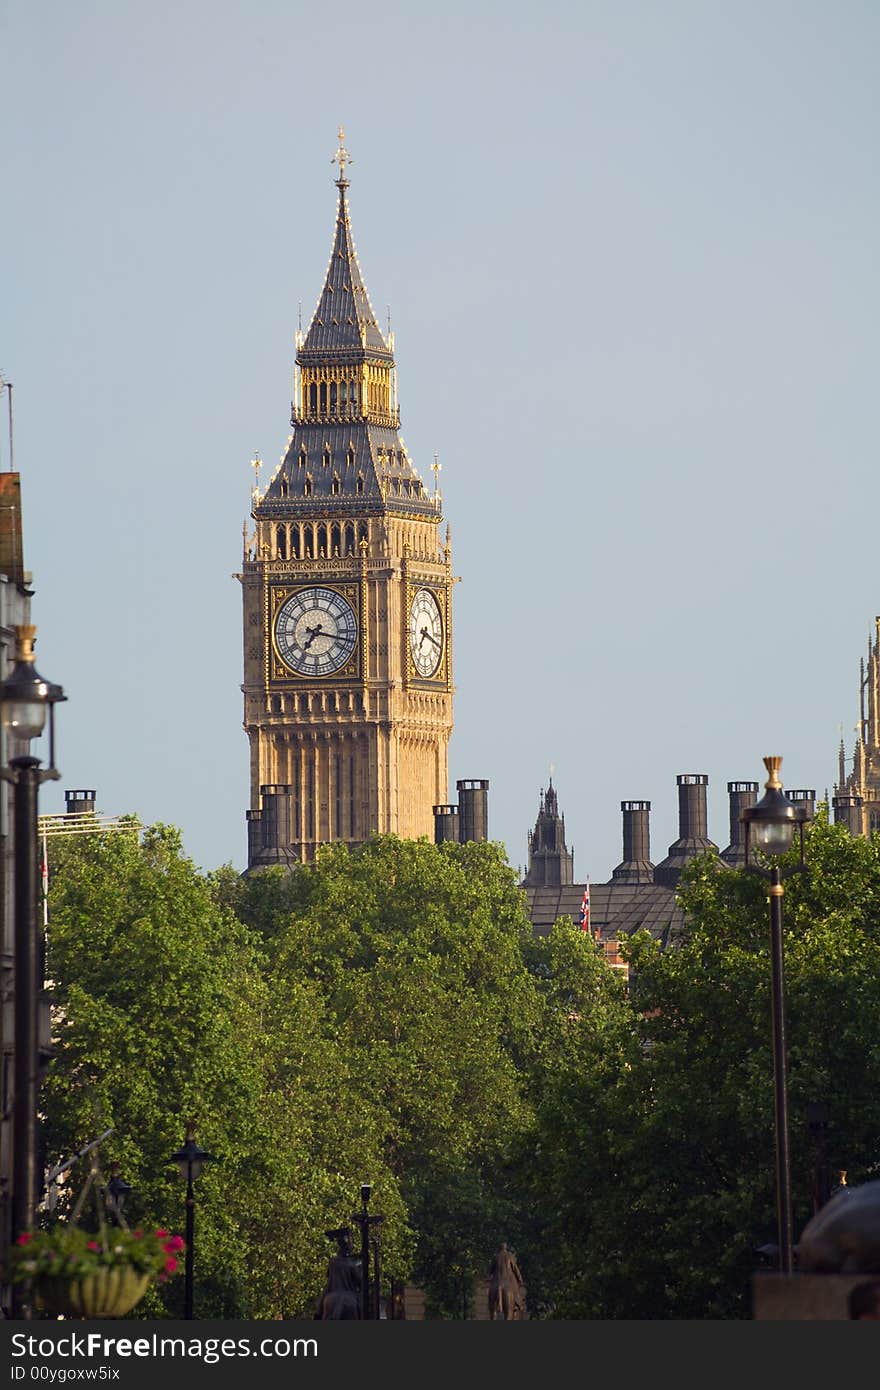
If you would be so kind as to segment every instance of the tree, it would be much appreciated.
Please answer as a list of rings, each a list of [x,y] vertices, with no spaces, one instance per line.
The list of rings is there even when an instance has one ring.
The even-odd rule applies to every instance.
[[[664,951],[644,933],[627,947],[634,973],[630,1018],[615,1015],[604,1058],[596,1056],[588,1037],[556,1074],[548,1075],[538,1123],[548,1154],[548,1179],[557,1200],[556,1227],[558,1310],[564,1316],[643,1318],[747,1317],[756,1246],[775,1238],[774,1144],[767,908],[764,882],[705,857],[689,868],[680,892],[688,923],[676,949]],[[810,1216],[811,1162],[803,1118],[808,1100],[825,1100],[831,1109],[830,1158],[857,1182],[876,1175],[880,1093],[880,839],[858,841],[820,817],[808,836],[808,872],[787,883],[785,937],[793,1189],[796,1233]]]
[[[135,1191],[136,1208],[169,1226],[183,1219],[183,1194],[169,1167],[168,1157],[182,1143],[186,1119],[196,1119],[200,1141],[222,1161],[206,1170],[198,1194],[198,1252],[201,1286],[213,1283],[215,1308],[225,1312],[246,1303],[248,1263],[233,1233],[255,1179],[250,1161],[261,1132],[264,984],[260,976],[257,940],[228,913],[218,909],[192,863],[181,852],[178,831],[158,825],[142,832],[134,821],[127,832],[77,838],[59,846],[53,877],[47,972],[53,984],[55,1051],[44,1086],[48,1156],[74,1151],[111,1125],[115,1129],[104,1156],[117,1158]]]
[[[382,836],[351,853],[342,844],[321,849],[316,865],[294,869],[284,905],[287,921],[267,926],[271,989],[281,1020],[292,985],[317,993],[330,1034],[347,1063],[346,1103],[381,1126],[384,1169],[399,1187],[415,1237],[414,1277],[426,1286],[440,1314],[458,1315],[463,1289],[486,1270],[491,1253],[514,1215],[508,1183],[510,1155],[532,1121],[525,1066],[535,1050],[541,998],[523,954],[532,937],[519,888],[497,845],[434,845]]]

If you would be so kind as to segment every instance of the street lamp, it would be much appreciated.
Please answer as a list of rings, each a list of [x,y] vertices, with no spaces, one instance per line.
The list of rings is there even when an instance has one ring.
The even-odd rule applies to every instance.
[[[804,823],[807,817],[806,806],[793,804],[783,792],[779,774],[782,757],[765,757],[763,761],[768,773],[764,796],[754,805],[743,809],[739,818],[745,826],[745,866],[747,871],[760,873],[769,880],[769,899],[771,966],[771,1004],[776,1160],[776,1198],[780,1273],[791,1274],[793,1266],[793,1244],[786,1065],[786,1043],[782,915],[783,874],[777,859],[791,847],[796,828],[800,836],[800,869],[804,868]],[[755,850],[773,861],[769,869],[750,861]]]
[[[37,1198],[37,1124],[40,1066],[39,1039],[39,994],[42,983],[42,947],[37,927],[38,877],[38,785],[60,775],[54,765],[54,705],[66,699],[61,687],[44,680],[34,668],[35,626],[22,624],[14,629],[16,640],[15,663],[9,677],[0,684],[0,705],[7,743],[24,750],[9,758],[1,774],[13,784],[14,888],[14,994],[13,1147],[11,1221],[16,1236],[32,1229]],[[43,770],[40,759],[29,755],[30,742],[42,734],[49,711],[49,766]],[[30,1309],[20,1285],[13,1294],[13,1316],[27,1317]]]
[[[172,1155],[169,1161],[177,1163],[179,1170],[187,1185],[186,1200],[185,1303],[184,1318],[191,1321],[193,1317],[194,1226],[194,1184],[200,1176],[206,1163],[215,1161],[213,1156],[200,1148],[195,1139],[195,1124],[191,1121],[186,1124],[186,1135],[184,1145]]]
[[[374,1314],[371,1308],[369,1269],[370,1265],[370,1230],[372,1226],[378,1227],[385,1218],[380,1214],[369,1215],[368,1206],[372,1188],[370,1184],[363,1184],[360,1189],[361,1199],[361,1211],[352,1215],[351,1219],[359,1227],[361,1236],[362,1318],[369,1321]],[[377,1274],[378,1272],[378,1254],[377,1256]],[[378,1316],[377,1309],[374,1316]]]
[[[104,1196],[107,1219],[111,1225],[118,1226],[122,1225],[122,1214],[126,1199],[133,1189],[120,1175],[120,1165],[119,1161],[112,1161],[111,1166],[111,1176],[106,1185]]]

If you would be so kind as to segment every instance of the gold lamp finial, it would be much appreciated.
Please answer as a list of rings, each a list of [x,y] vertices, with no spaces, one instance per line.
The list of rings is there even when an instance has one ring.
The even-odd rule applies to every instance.
[[[344,129],[341,125],[338,129],[339,145],[334,155],[331,159],[331,163],[338,163],[339,167],[339,178],[336,182],[340,188],[348,187],[348,182],[345,178],[345,166],[353,161],[345,146],[345,134]]]
[[[762,759],[769,776],[764,788],[767,790],[781,790],[782,784],[779,776],[779,772],[782,762],[782,756],[767,756]]]
[[[34,647],[37,629],[34,624],[17,625],[14,629],[16,640],[16,660],[31,663],[35,661]]]

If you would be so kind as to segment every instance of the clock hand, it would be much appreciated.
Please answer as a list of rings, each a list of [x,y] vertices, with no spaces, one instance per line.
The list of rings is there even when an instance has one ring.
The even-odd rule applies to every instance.
[[[322,631],[322,624],[319,623],[315,628],[307,628],[306,630],[309,634],[308,640],[303,645],[302,649],[303,651],[307,650],[317,635],[319,635]]]
[[[422,643],[426,638],[431,642],[440,650],[441,644],[430,634],[426,628],[421,629],[421,636],[419,646],[421,647]]]

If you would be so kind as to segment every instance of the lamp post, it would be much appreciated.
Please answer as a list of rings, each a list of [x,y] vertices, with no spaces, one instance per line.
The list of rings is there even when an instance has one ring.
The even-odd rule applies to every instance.
[[[378,1227],[385,1218],[380,1214],[369,1215],[368,1206],[372,1188],[370,1184],[363,1184],[360,1189],[361,1199],[361,1212],[353,1214],[351,1220],[359,1226],[361,1237],[361,1296],[362,1318],[369,1321],[374,1313],[371,1307],[369,1270],[370,1266],[370,1228],[374,1226]]]
[[[193,1317],[194,1230],[194,1210],[195,1206],[194,1185],[200,1176],[206,1163],[214,1161],[214,1157],[201,1148],[195,1141],[195,1122],[187,1122],[185,1144],[172,1155],[170,1161],[176,1163],[186,1183],[185,1268],[185,1301],[184,1318],[191,1321]]]
[[[133,1189],[120,1175],[120,1165],[119,1161],[112,1161],[111,1166],[111,1175],[106,1185],[104,1196],[107,1219],[110,1224],[116,1226],[122,1225],[122,1219],[123,1209],[126,1199]]]
[[[8,758],[2,776],[13,784],[14,888],[14,996],[13,1133],[11,1219],[15,1236],[32,1229],[37,1198],[37,1121],[40,1068],[39,1045],[39,990],[42,984],[42,947],[37,926],[38,878],[38,842],[37,835],[38,787],[42,782],[60,776],[54,765],[54,705],[66,698],[61,687],[44,680],[34,668],[35,626],[24,625],[14,628],[16,639],[15,663],[10,675],[0,686],[3,725],[7,739],[25,751]],[[43,770],[40,759],[29,755],[30,742],[42,734],[49,711],[49,766]],[[27,1318],[30,1312],[28,1299],[20,1285],[13,1292],[13,1316]]]
[[[782,757],[767,757],[763,760],[768,773],[764,796],[754,805],[743,809],[740,819],[745,825],[745,866],[747,871],[760,873],[769,880],[770,953],[771,959],[771,1023],[773,1056],[777,1223],[780,1273],[791,1274],[793,1266],[793,1244],[786,1061],[787,1057],[784,980],[782,885],[783,874],[777,859],[791,847],[795,828],[800,832],[800,869],[804,868],[804,823],[808,812],[803,805],[794,805],[784,793],[779,776]],[[769,869],[750,861],[755,850],[774,861]]]

